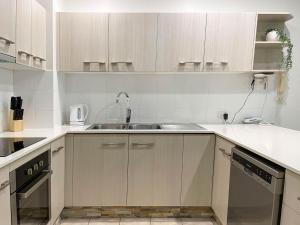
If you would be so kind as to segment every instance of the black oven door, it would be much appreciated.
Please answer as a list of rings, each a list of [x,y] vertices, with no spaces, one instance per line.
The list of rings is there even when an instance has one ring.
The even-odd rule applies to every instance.
[[[50,218],[50,182],[51,172],[45,172],[38,177],[28,185],[23,188],[15,193],[11,196],[12,210],[12,225],[43,225],[48,223]]]

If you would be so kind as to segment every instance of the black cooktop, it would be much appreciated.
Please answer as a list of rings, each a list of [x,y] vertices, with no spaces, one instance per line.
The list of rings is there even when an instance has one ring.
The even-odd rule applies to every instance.
[[[44,139],[46,138],[42,137],[32,138],[28,137],[24,137],[22,138],[0,138],[0,157],[4,157],[14,153],[27,147]]]

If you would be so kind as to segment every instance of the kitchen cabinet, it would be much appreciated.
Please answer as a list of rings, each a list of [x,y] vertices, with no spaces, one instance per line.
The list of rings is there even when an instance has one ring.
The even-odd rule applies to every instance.
[[[44,68],[47,66],[45,65],[46,59],[46,12],[45,8],[36,1],[32,0],[32,46],[33,66],[36,67],[40,68]]]
[[[87,135],[74,135],[74,142],[73,185],[73,206],[126,206],[127,182],[128,150],[128,134],[89,134]]]
[[[0,3],[0,52],[11,56],[15,56],[15,33],[16,13],[16,0],[1,0]]]
[[[17,0],[17,13],[16,34],[16,59],[17,63],[18,63],[26,65],[31,66],[33,61],[32,54],[32,29],[31,25],[32,15],[32,0]]]
[[[59,14],[59,60],[59,70],[62,71],[87,72],[103,72],[108,71],[108,15],[103,13],[68,13],[64,12]]]
[[[10,225],[11,223],[11,218],[10,199],[10,194],[9,175],[9,168],[7,167],[5,167],[0,169],[0,203],[1,201],[0,208],[0,224]]]
[[[35,67],[41,69],[46,69],[46,11],[44,7],[39,4],[36,0],[17,0],[17,12],[16,35],[16,59],[17,63],[25,65],[31,67]]]
[[[72,207],[73,205],[73,167],[74,147],[74,135],[72,134],[67,134],[65,137],[65,181],[64,200],[64,206],[67,207]]]
[[[210,207],[211,205],[212,181],[213,177],[215,136],[207,134],[200,135],[196,134],[184,135],[183,165],[182,181],[181,206],[203,206]]]
[[[128,177],[128,187],[127,206],[180,206],[181,179],[182,167],[183,135],[177,134],[134,134],[129,136],[129,154]]]
[[[157,29],[157,14],[149,13],[112,13],[109,17],[109,72],[155,72],[156,51]]]
[[[65,172],[65,138],[63,137],[51,143],[51,151],[52,155],[51,164],[51,168],[53,172],[51,179],[51,217],[50,224],[54,224],[57,219],[62,211],[64,207],[64,194]]]
[[[203,65],[206,21],[206,13],[163,13],[158,15],[158,28],[157,51],[156,71],[161,72],[198,72],[202,71]]]
[[[214,211],[215,215],[222,225],[227,225],[228,200],[229,196],[229,192],[230,170],[230,156],[232,152],[232,148],[236,145],[224,139],[217,136],[216,139],[215,154],[214,171],[213,180],[212,203],[212,208]]]
[[[255,43],[256,21],[257,13],[248,13],[208,13],[207,16],[206,39],[205,44],[204,71],[216,72],[237,71],[251,71],[253,67],[253,63]]]
[[[292,172],[293,171],[286,170],[285,178],[285,182],[283,198],[283,205],[282,212],[281,225],[291,225],[299,223],[300,219],[300,176]]]
[[[281,219],[280,225],[299,225],[300,218],[300,214],[295,211],[295,210],[284,204],[283,204],[282,208]]]

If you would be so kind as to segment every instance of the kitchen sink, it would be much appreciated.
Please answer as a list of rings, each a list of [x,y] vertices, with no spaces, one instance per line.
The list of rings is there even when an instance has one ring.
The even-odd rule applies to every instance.
[[[206,129],[202,127],[197,125],[197,124],[189,123],[183,124],[185,123],[179,124],[176,123],[172,124],[163,124],[165,123],[159,124],[153,124],[133,123],[128,123],[130,124],[122,123],[104,123],[102,124],[95,124],[87,128],[87,130],[204,130]]]

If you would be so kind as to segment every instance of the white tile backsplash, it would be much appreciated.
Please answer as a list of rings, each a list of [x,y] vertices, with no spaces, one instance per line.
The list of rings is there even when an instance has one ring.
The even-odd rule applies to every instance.
[[[10,102],[10,98],[13,94],[13,73],[10,71],[2,69],[0,69],[0,131],[3,131],[8,129],[8,114]]]
[[[69,106],[73,104],[84,103],[89,104],[90,112],[88,119],[88,123],[101,122],[115,122],[124,121],[125,115],[125,109],[115,104],[116,94],[121,91],[126,91],[130,96],[132,112],[132,122],[189,122],[212,123],[222,123],[221,114],[226,111],[232,116],[237,109],[238,111],[250,89],[251,75],[239,74],[214,74],[156,75],[143,74],[129,75],[75,74],[65,74],[65,114],[66,122],[68,122]],[[265,91],[262,84],[257,82],[254,93],[250,98],[245,108],[237,118],[236,122],[240,122],[245,116],[260,116],[265,96]],[[277,103],[275,98],[276,94],[276,77],[270,77],[269,82],[268,97],[265,106],[264,115],[264,119],[272,122],[276,122],[276,107]]]

